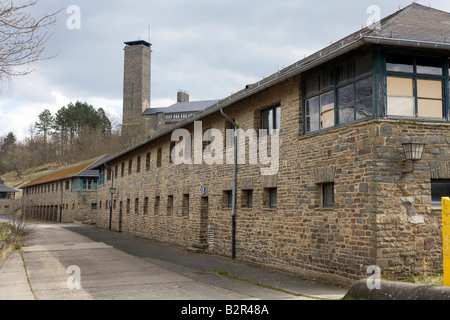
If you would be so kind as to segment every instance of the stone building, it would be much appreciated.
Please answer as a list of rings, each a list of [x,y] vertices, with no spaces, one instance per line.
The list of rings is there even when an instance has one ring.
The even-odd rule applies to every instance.
[[[27,216],[34,219],[68,223],[77,222],[92,222],[96,220],[96,213],[98,209],[97,196],[97,188],[99,183],[103,185],[98,169],[92,169],[96,164],[105,160],[108,156],[104,156],[86,161],[51,172],[35,179],[25,184],[20,188],[23,190],[22,205],[22,211]]]
[[[193,116],[218,102],[217,100],[190,101],[188,93],[180,90],[177,94],[177,103],[171,106],[163,108],[157,108],[151,107],[151,44],[144,40],[125,42],[124,57],[123,124],[123,130],[134,132],[130,127],[137,126],[143,126],[149,131],[154,133],[165,129]]]
[[[214,253],[344,284],[368,277],[368,266],[379,266],[383,278],[396,279],[413,274],[443,271],[440,198],[450,193],[450,133],[449,102],[450,14],[414,3],[380,21],[380,26],[364,28],[265,79],[251,85],[170,129],[164,130],[96,166],[106,178],[99,186],[99,202],[108,202],[111,196],[110,187],[114,188],[112,212],[107,206],[99,207],[97,218],[98,227],[112,229],[183,246],[197,246]],[[404,150],[410,144],[424,148],[423,155],[415,162],[409,161]],[[238,166],[233,165],[236,142],[246,143],[237,149]],[[238,141],[229,138],[233,128],[240,128]],[[185,162],[181,164],[172,155],[183,155]],[[263,171],[269,166],[275,171]]]
[[[15,198],[15,196],[18,191],[15,190],[6,186],[5,183],[4,179],[0,179],[0,215],[3,215],[10,214],[14,208],[17,204],[17,202]]]

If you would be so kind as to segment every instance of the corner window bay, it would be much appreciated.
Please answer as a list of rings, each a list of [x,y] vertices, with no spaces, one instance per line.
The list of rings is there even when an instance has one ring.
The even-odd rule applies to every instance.
[[[349,123],[374,116],[373,99],[373,53],[366,53],[338,64],[335,66],[316,73],[305,78],[304,93],[305,98],[304,111],[305,117],[304,132],[308,133]]]
[[[448,84],[448,70],[445,66],[448,62],[448,58],[433,56],[426,56],[418,54],[386,53],[385,59],[386,73],[386,90],[387,98],[386,115],[389,117],[403,117],[410,118],[442,120],[447,119],[447,107],[445,101],[446,81]]]

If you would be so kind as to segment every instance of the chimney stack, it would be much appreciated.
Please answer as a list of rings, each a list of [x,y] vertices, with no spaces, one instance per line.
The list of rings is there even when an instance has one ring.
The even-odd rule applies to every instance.
[[[180,103],[189,102],[189,94],[187,92],[180,90],[179,92],[178,90],[177,97],[177,103]]]

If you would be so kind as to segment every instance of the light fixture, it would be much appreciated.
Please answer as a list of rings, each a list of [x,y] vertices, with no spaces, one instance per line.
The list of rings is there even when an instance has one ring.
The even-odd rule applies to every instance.
[[[412,170],[403,172],[401,173],[404,174],[413,173],[415,168],[415,162],[421,160],[422,158],[425,147],[425,143],[417,143],[411,142],[409,143],[404,143],[403,146],[404,151],[405,155],[405,161],[412,161]]]

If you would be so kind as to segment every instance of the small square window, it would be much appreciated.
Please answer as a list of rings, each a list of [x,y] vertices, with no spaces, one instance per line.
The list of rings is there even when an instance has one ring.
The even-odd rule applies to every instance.
[[[334,194],[334,183],[327,183],[329,184],[324,184],[323,187],[322,192],[323,190],[323,207],[328,208],[334,207],[335,203]]]
[[[436,206],[440,206],[442,203],[442,198],[445,197],[450,197],[450,180],[444,180],[434,179],[431,180],[431,184],[432,204]]]

